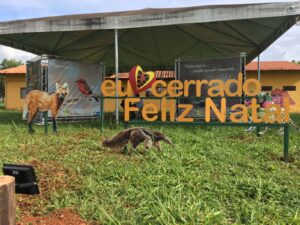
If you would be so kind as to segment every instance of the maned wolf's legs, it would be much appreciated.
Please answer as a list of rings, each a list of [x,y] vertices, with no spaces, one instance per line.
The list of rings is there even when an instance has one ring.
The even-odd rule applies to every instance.
[[[56,119],[57,113],[53,110],[51,110],[52,118],[52,124],[53,132],[55,132],[56,134],[57,130],[57,126]]]
[[[56,118],[54,117],[52,117],[52,123],[53,127],[52,125],[53,131],[54,132],[56,133],[57,131],[57,125]]]
[[[28,123],[28,129],[29,133],[33,133],[36,131],[32,128],[32,124],[33,120],[37,113],[37,109],[33,109],[35,110],[29,110]]]

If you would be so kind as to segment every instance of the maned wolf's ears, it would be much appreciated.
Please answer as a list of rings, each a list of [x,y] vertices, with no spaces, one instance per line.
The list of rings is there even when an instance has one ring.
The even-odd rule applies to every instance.
[[[66,83],[64,83],[62,87],[67,90],[68,94],[69,92],[68,84]]]
[[[61,86],[60,84],[56,82],[55,85],[57,91]]]

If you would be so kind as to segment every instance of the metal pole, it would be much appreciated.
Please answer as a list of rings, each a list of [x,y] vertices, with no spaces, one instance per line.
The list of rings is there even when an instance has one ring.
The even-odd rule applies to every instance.
[[[260,64],[260,55],[258,55],[257,67],[258,69],[257,68],[258,72],[258,80],[261,81],[261,77]]]
[[[46,112],[48,111],[44,112],[44,131],[46,135],[48,132],[48,112]]]
[[[289,157],[289,152],[288,154],[289,148],[289,125],[290,124],[286,123],[284,125],[284,160],[287,164],[288,163]]]
[[[260,55],[258,55],[257,65],[258,77],[258,81],[261,81],[260,66]],[[258,138],[260,135],[260,127],[256,127],[257,135]],[[258,113],[258,110],[257,111]]]
[[[258,126],[256,126],[256,136],[259,137],[260,137],[260,127]]]
[[[180,71],[181,67],[180,62],[181,64],[181,59],[179,58],[176,62],[176,71],[175,76],[176,80],[181,80],[181,75]],[[180,104],[180,99],[176,98],[176,111],[175,114],[176,112],[176,117],[178,116],[180,112],[178,107],[177,106],[178,105]],[[170,101],[169,99],[169,105],[171,101],[172,102],[174,101],[172,100]]]
[[[246,54],[245,52],[241,52],[240,55],[240,71],[241,71],[243,75],[242,82],[244,85],[244,81],[245,82],[247,78],[246,73]],[[246,97],[244,93],[243,93],[241,98],[241,102],[244,103],[246,101]]]
[[[246,53],[244,53],[243,56],[243,67],[244,81],[248,80],[247,79],[247,75],[246,64],[247,66],[246,62],[247,58],[246,60]]]
[[[101,106],[100,112],[101,110],[101,132],[103,132],[103,128],[104,124],[103,125],[104,121],[104,98],[105,97],[101,96],[101,104],[100,108]]]
[[[101,99],[100,106],[100,111],[101,115],[100,113],[101,126],[100,128],[101,132],[103,132],[104,122],[104,112],[105,114],[104,107],[104,98],[102,93],[100,93],[100,101]],[[105,77],[106,71],[105,65],[102,61],[101,64],[101,83],[103,83]]]
[[[118,91],[117,93],[118,87],[118,78],[119,68],[119,64],[118,47],[118,31],[119,30],[115,29],[115,76],[116,88],[116,92],[115,97],[116,97],[115,101],[116,105],[116,125],[120,124],[119,123],[119,110],[118,106],[119,108],[118,99]]]

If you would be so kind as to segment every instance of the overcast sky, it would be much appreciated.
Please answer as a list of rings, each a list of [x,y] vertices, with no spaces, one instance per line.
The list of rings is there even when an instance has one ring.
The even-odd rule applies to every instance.
[[[202,5],[217,4],[246,3],[262,2],[263,1],[253,0],[209,0],[158,0],[0,0],[0,21],[5,21],[30,18],[51,16],[71,14],[120,11],[147,8],[156,8],[179,7]],[[261,56],[261,60],[295,60],[300,61],[300,45],[299,41],[300,33],[300,26],[294,26],[269,47]],[[17,50],[0,45],[0,61],[4,58],[15,58],[24,61],[33,57],[34,55],[26,52]],[[274,2],[277,0],[266,0],[264,2]]]

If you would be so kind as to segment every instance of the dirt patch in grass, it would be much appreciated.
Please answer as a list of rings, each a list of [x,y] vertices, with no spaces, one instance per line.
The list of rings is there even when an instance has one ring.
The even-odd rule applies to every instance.
[[[18,225],[92,225],[92,223],[87,222],[83,220],[80,216],[74,213],[70,210],[66,209],[64,210],[54,212],[47,216],[42,217],[40,216],[36,217],[32,216],[26,216],[22,217],[20,223],[19,221]]]
[[[239,140],[245,142],[252,142],[257,139],[255,135],[247,133],[241,133],[237,135],[229,135],[229,138],[235,140]]]
[[[40,193],[39,195],[30,196],[24,195],[17,195],[17,203],[20,210],[20,216],[26,215],[39,216],[44,214],[48,210],[43,211],[39,210],[45,205],[46,205],[50,198],[50,195],[62,189],[74,189],[76,184],[74,181],[78,180],[77,174],[75,172],[68,169],[63,164],[52,161],[46,161],[48,162],[37,160],[31,160],[28,164],[32,165],[35,169],[37,173],[37,176]]]
[[[86,132],[79,132],[81,133],[77,133],[73,136],[71,137],[76,141],[80,140],[85,139],[91,136],[91,134]]]
[[[40,189],[41,193],[51,192],[60,189],[64,189],[68,187],[70,188],[72,184],[77,178],[77,174],[73,171],[67,168],[61,163],[60,163],[53,161],[46,161],[34,160],[29,163],[34,166],[38,172],[39,184]]]
[[[284,161],[284,157],[282,155],[270,154],[269,159],[272,161]],[[289,157],[288,162],[288,163],[292,163],[295,162],[295,159],[291,157]]]

